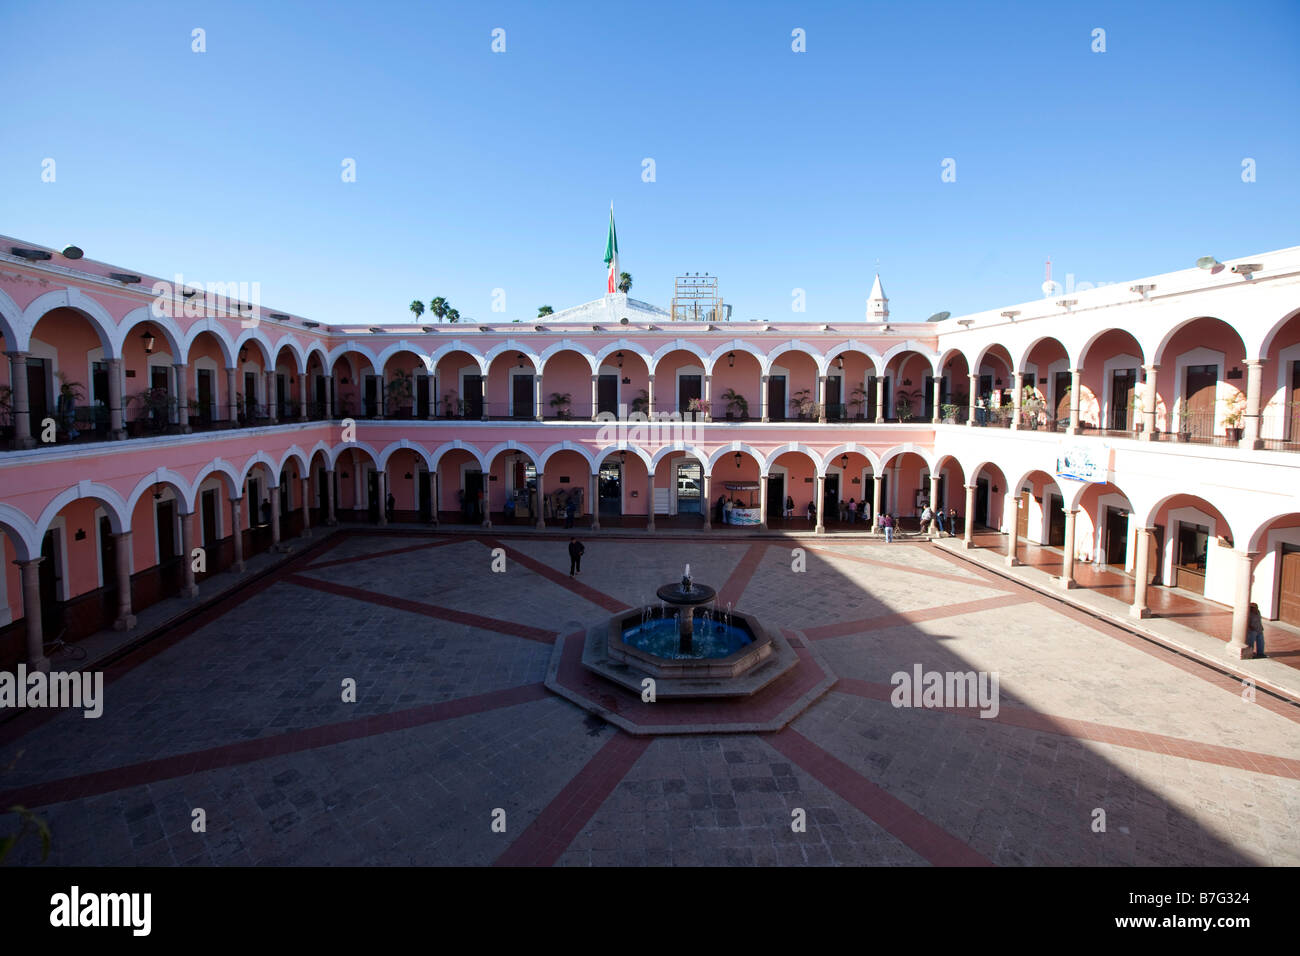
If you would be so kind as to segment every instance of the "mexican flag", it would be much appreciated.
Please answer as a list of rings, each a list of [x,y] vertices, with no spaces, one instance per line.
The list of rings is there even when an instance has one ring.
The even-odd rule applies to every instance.
[[[607,293],[613,293],[618,291],[619,272],[618,263],[618,250],[612,203],[611,204],[609,227],[604,261],[608,267],[608,274]]]

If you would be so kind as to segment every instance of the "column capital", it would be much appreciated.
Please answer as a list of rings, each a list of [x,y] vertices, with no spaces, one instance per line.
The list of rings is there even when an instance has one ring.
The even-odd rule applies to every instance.
[[[132,535],[132,531],[128,530],[125,531],[112,533],[112,536],[116,539],[122,538],[129,539]]]
[[[1266,363],[1267,359],[1261,358],[1252,358],[1244,360],[1244,364],[1248,367],[1261,367]]]
[[[16,360],[23,360],[30,356],[30,352],[26,351],[10,350],[6,350],[5,354],[10,358]]]
[[[1078,366],[1067,369],[1071,375],[1083,374],[1082,373],[1084,370],[1084,366]]]
[[[43,554],[36,557],[28,559],[15,559],[12,563],[24,569],[30,566],[38,565],[44,558]]]

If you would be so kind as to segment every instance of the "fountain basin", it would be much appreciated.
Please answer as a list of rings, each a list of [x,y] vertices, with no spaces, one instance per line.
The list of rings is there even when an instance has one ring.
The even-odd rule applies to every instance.
[[[614,616],[606,625],[606,655],[610,661],[629,666],[646,675],[658,679],[727,679],[741,676],[766,661],[773,653],[772,637],[754,618],[742,612],[733,612],[730,616],[731,631],[726,641],[715,644],[707,643],[704,634],[695,641],[691,652],[673,652],[670,645],[676,641],[653,640],[641,641],[642,611]],[[704,622],[691,607],[680,607],[679,614],[693,613],[694,628],[701,630],[714,626],[715,622]],[[678,631],[678,620],[662,619],[673,635]],[[652,645],[666,653],[655,653],[647,645]]]

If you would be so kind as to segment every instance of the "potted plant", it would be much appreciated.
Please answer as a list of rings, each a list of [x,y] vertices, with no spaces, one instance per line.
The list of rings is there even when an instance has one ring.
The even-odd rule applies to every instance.
[[[707,408],[703,398],[691,398],[688,402],[686,411],[692,415],[696,416],[697,420],[704,420],[707,416]]]
[[[570,417],[572,400],[571,393],[565,393],[553,392],[550,397],[549,404],[555,410],[557,418],[566,419]]]
[[[848,405],[850,409],[858,409],[853,413],[853,417],[859,420],[863,419],[867,398],[866,390],[862,387],[858,386],[851,391]]]
[[[922,395],[919,391],[898,390],[895,394],[895,410],[898,421],[903,422],[911,421],[913,416],[913,402]]]
[[[387,390],[387,399],[389,414],[401,418],[411,418],[413,388],[413,380],[409,372],[402,369],[395,369]]]
[[[1034,386],[1025,386],[1022,390],[1021,402],[1022,424],[1027,424],[1032,429],[1036,430],[1045,419],[1044,412],[1047,404]]]
[[[649,401],[648,391],[645,389],[640,389],[637,397],[632,400],[631,407],[631,412],[644,414],[648,411]]]
[[[1191,421],[1188,412],[1188,406],[1185,399],[1179,398],[1175,403],[1173,411],[1174,417],[1177,423],[1177,442],[1189,442],[1191,437]]]
[[[60,429],[66,433],[71,438],[76,438],[79,433],[76,427],[76,406],[78,401],[84,398],[84,386],[78,382],[70,382],[64,372],[60,371],[57,376],[60,382],[59,394],[56,401],[56,412]]]
[[[1243,423],[1246,407],[1246,398],[1241,392],[1236,392],[1233,397],[1224,400],[1225,410],[1222,420],[1225,430],[1225,434],[1229,441],[1240,442],[1243,436]]]
[[[790,400],[791,407],[798,419],[805,419],[809,416],[813,404],[811,401],[811,390],[805,388],[792,393]]]
[[[727,404],[726,418],[730,420],[737,418],[744,420],[748,418],[748,405],[747,400],[733,389],[729,388],[723,393],[722,398]]]
[[[941,419],[944,424],[955,424],[959,406],[954,403],[943,403],[940,407],[940,411]]]

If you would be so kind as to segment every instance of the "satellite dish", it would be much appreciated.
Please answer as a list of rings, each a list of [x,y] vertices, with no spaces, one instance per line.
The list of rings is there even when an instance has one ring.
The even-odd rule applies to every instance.
[[[74,245],[68,245],[62,250],[62,254],[66,259],[76,260],[81,258],[84,254],[82,249]]]
[[[947,311],[943,311],[934,314],[927,319],[927,322],[941,322],[951,317],[951,313]]]
[[[1213,270],[1220,265],[1216,258],[1212,256],[1199,257],[1196,263],[1197,267],[1204,270]]]

